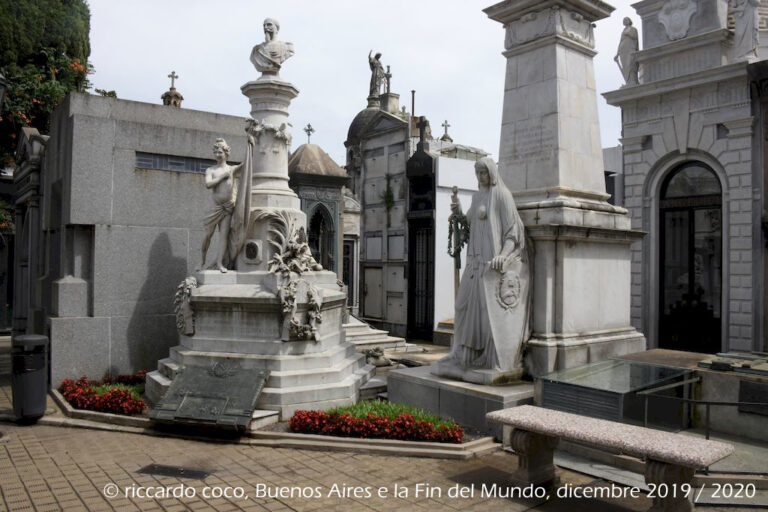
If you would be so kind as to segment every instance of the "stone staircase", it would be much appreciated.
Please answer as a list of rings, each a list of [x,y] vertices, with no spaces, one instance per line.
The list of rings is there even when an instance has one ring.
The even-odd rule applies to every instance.
[[[366,323],[351,315],[347,323],[343,324],[343,329],[346,334],[346,341],[354,345],[359,352],[369,349],[376,348],[387,349],[404,347],[407,345],[404,339],[399,337],[390,336],[387,331],[375,329]]]

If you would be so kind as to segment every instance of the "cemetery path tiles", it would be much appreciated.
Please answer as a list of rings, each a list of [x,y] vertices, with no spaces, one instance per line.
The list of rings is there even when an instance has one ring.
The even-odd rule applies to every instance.
[[[645,498],[632,502],[587,500],[575,508],[574,502],[516,500],[482,497],[460,499],[447,496],[448,489],[458,484],[462,486],[503,483],[516,464],[514,456],[502,452],[468,461],[379,456],[338,452],[294,450],[136,435],[127,433],[45,426],[24,427],[0,422],[5,441],[0,444],[0,511],[90,510],[95,511],[189,511],[208,510],[299,511],[342,510],[346,511],[529,510],[646,510],[650,504]],[[150,464],[167,465],[201,470],[210,473],[203,480],[141,473],[140,469]],[[179,489],[183,485],[191,497],[148,499],[131,495],[131,490],[140,487]],[[317,498],[265,497],[258,494],[259,488],[279,489],[292,487],[319,489]],[[249,498],[202,497],[203,489],[223,489],[241,487]],[[334,484],[343,487],[372,488],[374,496],[328,496]],[[603,481],[563,470],[563,480],[574,485],[606,485]],[[410,491],[408,499],[391,495],[395,484]],[[380,487],[387,487],[391,494],[386,498],[379,498],[374,491]],[[111,499],[104,495],[111,485],[117,486],[118,496]],[[414,495],[418,484],[431,492]],[[442,495],[435,494],[435,488],[441,489]]]
[[[0,512],[33,511],[270,511],[427,511],[476,510],[513,511],[536,510],[559,511],[582,510],[598,511],[647,510],[651,504],[648,499],[602,501],[598,500],[568,501],[555,499],[548,502],[486,497],[480,497],[480,485],[504,484],[516,466],[516,457],[502,452],[466,461],[370,455],[344,452],[299,450],[138,435],[126,433],[38,425],[26,427],[0,421]],[[202,480],[138,472],[151,464],[199,470],[208,473]],[[562,469],[561,482],[577,486],[605,486],[607,482]],[[133,489],[186,489],[188,497],[141,498]],[[259,489],[272,491],[292,488],[312,489],[312,497],[274,497],[259,495]],[[10,388],[7,376],[0,376],[0,413],[10,409]],[[202,496],[204,489],[233,490],[240,488],[249,498]],[[463,498],[448,497],[448,490],[457,485],[464,487],[476,486],[475,497]],[[370,488],[372,496],[354,496],[349,488]],[[403,498],[393,494],[395,484],[408,490],[410,496]],[[334,485],[347,490],[346,496],[330,495]],[[389,489],[387,498],[377,497],[376,492],[381,486]],[[115,489],[118,496],[110,498],[104,494]],[[716,507],[719,512],[739,509]],[[416,495],[417,484],[423,491]]]

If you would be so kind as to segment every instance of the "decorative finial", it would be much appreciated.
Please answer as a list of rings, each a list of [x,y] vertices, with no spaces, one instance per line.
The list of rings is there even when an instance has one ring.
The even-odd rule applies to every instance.
[[[171,78],[171,89],[174,89],[175,87],[175,79],[179,78],[175,71],[172,71],[171,74],[168,75],[169,78]]]
[[[384,74],[386,81],[386,93],[389,94],[390,92],[390,83],[392,75],[390,71],[390,67],[391,66],[387,65],[387,70],[385,74]]]
[[[310,142],[311,134],[315,132],[315,130],[311,125],[311,123],[308,123],[306,127],[302,130],[307,134],[308,140],[307,144],[311,143]]]

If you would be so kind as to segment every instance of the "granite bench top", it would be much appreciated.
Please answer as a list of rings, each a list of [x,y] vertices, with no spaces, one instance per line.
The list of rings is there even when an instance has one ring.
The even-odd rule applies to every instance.
[[[731,444],[700,439],[678,434],[559,411],[528,405],[516,407],[494,411],[485,415],[488,421],[510,425],[516,428],[544,435],[587,444],[598,447],[615,450],[625,454],[640,458],[646,458],[681,466],[702,469],[731,454],[735,450]]]

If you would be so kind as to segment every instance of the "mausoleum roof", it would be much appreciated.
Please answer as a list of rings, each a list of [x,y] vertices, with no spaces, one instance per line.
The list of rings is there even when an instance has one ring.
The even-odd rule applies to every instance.
[[[303,144],[297,148],[295,152],[291,155],[288,165],[288,169],[289,175],[297,174],[303,174],[341,177],[346,178],[347,174],[345,170],[333,161],[329,155],[316,144]]]
[[[361,134],[365,128],[377,113],[381,111],[377,106],[369,107],[360,111],[355,117],[350,125],[348,132],[347,141],[348,144],[355,144],[359,142]]]

